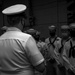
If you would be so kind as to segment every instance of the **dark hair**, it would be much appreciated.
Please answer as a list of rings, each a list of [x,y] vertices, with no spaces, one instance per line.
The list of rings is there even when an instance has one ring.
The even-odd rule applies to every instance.
[[[7,15],[7,21],[9,25],[9,26],[13,26],[19,23],[22,19],[22,18],[26,18],[26,16],[24,12],[23,13],[10,15]]]

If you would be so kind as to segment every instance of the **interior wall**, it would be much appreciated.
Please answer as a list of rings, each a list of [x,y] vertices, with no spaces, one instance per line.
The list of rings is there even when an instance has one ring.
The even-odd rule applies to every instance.
[[[32,5],[33,11],[33,13],[36,19],[35,21],[36,25],[32,28],[34,28],[41,32],[41,36],[48,37],[49,35],[48,30],[48,26],[53,25],[51,24],[56,25],[57,29],[57,33],[60,37],[61,32],[60,34],[60,26],[64,24],[67,24],[67,5],[65,0],[32,0],[32,3],[33,7]],[[29,24],[29,6],[28,2],[29,4],[28,0],[4,0],[4,2],[3,9],[9,6],[17,3],[21,3],[26,5],[27,7],[26,11],[25,11],[27,16],[26,23],[27,27]],[[6,18],[4,15],[4,23],[3,20],[3,16],[1,11],[0,14],[0,18],[1,16],[0,21],[0,35],[2,33],[1,31],[1,27],[4,25],[2,24],[6,25],[7,23],[6,22]]]
[[[33,5],[34,15],[36,19],[36,26],[34,28],[40,31],[42,36],[47,37],[49,36],[48,30],[48,26],[52,25],[56,25],[57,29],[57,34],[59,37],[61,33],[60,32],[60,26],[64,24],[67,24],[67,5],[65,0],[36,0],[38,1],[34,0],[33,1]]]

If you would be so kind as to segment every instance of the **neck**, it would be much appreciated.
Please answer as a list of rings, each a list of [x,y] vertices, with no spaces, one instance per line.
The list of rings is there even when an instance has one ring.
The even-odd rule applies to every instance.
[[[21,30],[21,32],[23,28],[21,23],[17,24],[13,27],[15,27]]]
[[[50,38],[55,38],[57,36],[50,36]]]

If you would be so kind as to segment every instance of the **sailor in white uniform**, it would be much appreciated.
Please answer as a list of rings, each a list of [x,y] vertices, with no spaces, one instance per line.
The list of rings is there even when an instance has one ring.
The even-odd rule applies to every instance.
[[[17,4],[13,5],[3,10],[2,13],[7,16],[8,27],[6,31],[2,36],[1,34],[0,41],[0,67],[1,75],[34,75],[34,71],[35,73],[34,69],[35,69],[40,72],[43,72],[45,68],[44,59],[44,58],[41,53],[38,49],[38,48],[34,39],[31,35],[27,34],[22,32],[24,26],[24,22],[25,18],[24,11],[25,11],[27,7],[23,4]]]

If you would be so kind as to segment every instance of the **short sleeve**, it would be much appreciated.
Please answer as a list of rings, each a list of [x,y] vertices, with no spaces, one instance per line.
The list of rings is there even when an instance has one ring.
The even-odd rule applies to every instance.
[[[69,50],[70,46],[69,47],[68,43],[65,43],[63,51],[62,57],[64,61],[64,64],[67,70],[69,68],[71,64],[70,65],[68,54],[69,54]]]
[[[30,37],[27,42],[26,45],[26,50],[27,48],[26,52],[28,57],[30,61],[33,66],[36,66],[40,64],[44,61],[44,58],[40,51],[39,51],[35,41],[32,37]]]
[[[68,59],[69,47],[67,43],[65,43],[63,50],[63,55],[62,53],[63,57],[66,57]]]

